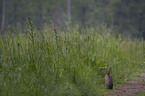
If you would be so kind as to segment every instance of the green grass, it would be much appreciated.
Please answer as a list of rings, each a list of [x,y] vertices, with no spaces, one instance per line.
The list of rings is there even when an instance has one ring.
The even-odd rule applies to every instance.
[[[0,36],[0,95],[3,96],[96,96],[109,93],[109,91],[105,88],[104,71],[111,67],[113,68],[111,73],[114,82],[114,86],[124,83],[126,78],[132,74],[137,73],[145,68],[145,57],[144,59],[145,51],[145,42],[142,40],[136,40],[132,41],[130,38],[126,38],[119,35],[118,38],[110,33],[109,29],[105,28],[91,28],[83,29],[79,31],[78,27],[71,28],[67,28],[67,31],[63,32],[63,31],[54,32],[54,30],[50,27],[45,27],[42,31],[34,30],[26,31],[26,34],[16,31],[16,34]]]

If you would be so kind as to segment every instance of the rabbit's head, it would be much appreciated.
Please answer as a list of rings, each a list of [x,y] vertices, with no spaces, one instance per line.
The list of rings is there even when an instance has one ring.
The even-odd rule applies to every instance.
[[[110,67],[109,70],[105,71],[104,74],[106,75],[110,75],[110,70],[111,72],[112,67]]]

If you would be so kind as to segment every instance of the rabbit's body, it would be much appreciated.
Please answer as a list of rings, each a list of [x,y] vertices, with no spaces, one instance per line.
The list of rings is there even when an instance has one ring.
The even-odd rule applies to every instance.
[[[108,89],[113,89],[113,81],[111,76],[110,75],[111,68],[108,69],[110,70],[105,71],[105,75],[106,73],[105,78],[105,87]]]

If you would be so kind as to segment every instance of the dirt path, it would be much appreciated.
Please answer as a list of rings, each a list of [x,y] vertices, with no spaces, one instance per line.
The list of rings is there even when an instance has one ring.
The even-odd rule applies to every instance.
[[[139,93],[144,92],[145,92],[145,73],[141,73],[141,76],[139,78],[135,78],[131,81],[126,81],[128,82],[126,85],[122,85],[115,89],[114,88],[114,93],[106,96],[122,96],[135,95],[139,95]]]

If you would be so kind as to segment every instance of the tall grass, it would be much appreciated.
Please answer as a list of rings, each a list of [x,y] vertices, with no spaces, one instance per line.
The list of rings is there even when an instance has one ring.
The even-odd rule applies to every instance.
[[[142,40],[135,40],[133,41],[129,38],[125,38],[120,35],[117,37],[110,33],[109,29],[104,27],[98,28],[89,28],[83,29],[80,33],[78,26],[72,28],[68,27],[66,31],[56,31],[52,28],[47,26],[41,31],[35,30],[31,28],[33,30],[27,30],[26,34],[16,31],[17,34],[13,35],[13,34],[0,37],[0,95],[3,96],[89,96],[96,96],[101,95],[107,92],[104,86],[104,71],[110,67],[112,67],[112,74],[114,82],[114,86],[125,82],[124,79],[136,72],[145,68],[144,64],[145,60],[144,56],[145,54],[145,42]]]

